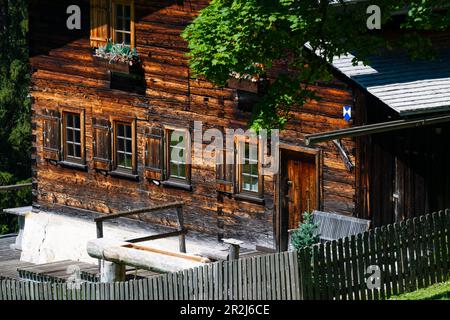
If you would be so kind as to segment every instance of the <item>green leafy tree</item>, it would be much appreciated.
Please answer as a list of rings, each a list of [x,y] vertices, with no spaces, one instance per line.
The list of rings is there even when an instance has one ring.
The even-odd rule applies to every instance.
[[[29,89],[29,77],[27,36],[28,28],[28,15],[27,10],[28,0],[0,0],[0,185],[10,185],[30,180],[31,172],[31,134],[30,115],[31,103],[28,97]],[[31,192],[27,190],[14,192],[0,194],[0,209],[31,204]],[[10,217],[0,214],[0,232],[4,233],[14,231],[14,224]]]
[[[298,229],[292,231],[291,236],[291,242],[293,247],[298,250],[309,247],[319,242],[319,236],[321,236],[317,234],[317,229],[319,228],[319,224],[313,221],[313,215],[310,213],[303,213],[303,222],[301,222]]]
[[[264,97],[255,107],[251,124],[254,129],[264,128],[269,129],[277,128],[282,129],[290,118],[290,110],[293,105],[302,106],[308,99],[315,98],[309,86],[318,80],[326,80],[330,77],[326,62],[331,62],[334,57],[350,52],[357,52],[358,56],[353,62],[367,62],[368,56],[383,48],[388,49],[396,47],[406,48],[413,58],[430,56],[430,41],[419,36],[419,30],[445,30],[449,24],[449,11],[440,9],[448,7],[448,0],[374,0],[367,2],[300,0],[212,0],[209,6],[202,10],[199,16],[183,31],[183,37],[188,41],[191,68],[197,76],[204,77],[219,86],[225,86],[231,74],[248,75],[264,77],[265,71],[273,65],[275,61],[285,61],[290,72],[280,75],[269,87]],[[383,28],[395,28],[403,30],[400,37],[389,39],[383,37],[381,32],[371,31],[367,28],[367,9],[369,5],[378,5],[381,10],[381,22]],[[401,10],[407,13],[400,19],[390,14]],[[323,59],[318,59],[312,52],[320,52]],[[304,43],[309,43],[311,50],[304,50]]]

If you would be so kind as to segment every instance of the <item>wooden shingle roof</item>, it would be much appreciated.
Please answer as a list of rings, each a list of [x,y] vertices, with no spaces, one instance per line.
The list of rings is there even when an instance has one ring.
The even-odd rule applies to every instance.
[[[412,61],[406,53],[395,52],[369,58],[369,64],[365,66],[362,62],[355,66],[352,64],[353,55],[349,54],[345,56],[336,57],[332,64],[335,69],[358,84],[387,105],[403,116],[418,114],[422,114],[445,111],[450,111],[450,39],[438,38],[434,42],[437,58],[433,60],[420,60]]]

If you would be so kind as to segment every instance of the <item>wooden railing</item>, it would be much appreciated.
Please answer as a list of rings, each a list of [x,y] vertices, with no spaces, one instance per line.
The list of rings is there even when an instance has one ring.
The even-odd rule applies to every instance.
[[[97,238],[103,238],[103,222],[106,221],[126,217],[163,210],[176,209],[177,213],[177,217],[178,229],[172,232],[161,234],[148,236],[140,238],[126,240],[125,242],[135,243],[166,238],[179,236],[179,249],[181,253],[186,253],[186,234],[189,232],[185,229],[184,224],[183,210],[184,202],[175,202],[173,203],[165,204],[144,208],[137,209],[128,211],[124,211],[113,214],[106,215],[95,218],[94,220],[96,224],[97,232]]]
[[[30,188],[32,187],[32,183],[27,183],[23,184],[13,185],[4,186],[0,186],[0,192],[16,191],[25,189]]]

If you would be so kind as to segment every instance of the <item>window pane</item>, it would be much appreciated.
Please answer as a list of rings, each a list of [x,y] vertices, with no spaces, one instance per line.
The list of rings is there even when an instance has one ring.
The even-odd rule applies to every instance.
[[[176,177],[178,176],[178,165],[175,163],[171,162],[170,165],[170,170],[171,176]]]
[[[125,6],[124,7],[125,11],[124,12],[124,17],[129,18],[131,17],[131,7],[127,5]]]
[[[130,153],[131,151],[132,153],[132,142],[131,140],[127,140],[126,143],[126,149],[125,151]]]
[[[67,135],[66,139],[68,142],[72,142],[74,141],[73,137],[74,138],[72,129],[67,129]]]
[[[123,153],[118,153],[117,156],[118,166],[123,167],[125,167],[125,158]]]
[[[180,165],[179,170],[179,176],[183,178],[186,178],[186,166],[184,165]]]
[[[243,182],[242,186],[243,190],[249,191],[253,191],[251,189],[251,180],[250,176],[244,175],[243,178]]]
[[[180,145],[180,147],[184,147],[184,132],[174,131],[172,131],[171,134],[171,146],[175,146]]]
[[[73,149],[73,145],[68,143],[66,144],[67,156],[72,156],[73,158],[74,154]]]
[[[118,136],[123,137],[124,135],[124,125],[120,124],[118,126],[118,131],[117,129],[118,133]]]
[[[123,42],[125,43],[123,44],[130,45],[131,43],[131,39],[130,34],[125,34],[125,38]]]
[[[118,144],[117,149],[119,151],[123,151],[121,152],[125,151],[125,149],[124,140],[122,138],[118,138],[117,141]]]
[[[122,43],[123,41],[123,37],[121,32],[116,32],[116,43]]]
[[[80,116],[78,115],[74,115],[74,127],[80,129],[81,129],[80,120]]]
[[[122,17],[118,16],[117,18],[116,25],[116,29],[119,30],[123,30],[123,25],[124,21],[123,21]]]
[[[66,117],[66,126],[71,127],[72,127],[72,120],[73,122],[72,118],[72,114],[67,114]]]
[[[75,148],[75,157],[76,157],[80,158],[81,156],[81,147],[80,145],[76,145]]]
[[[81,135],[80,131],[76,130],[78,131],[75,131],[75,139],[74,141],[78,143],[82,142],[81,141]]]
[[[125,167],[130,168],[132,168],[132,159],[131,155],[127,154],[125,157]]]
[[[125,125],[126,131],[126,137],[131,138],[131,126],[127,125],[126,127]]]

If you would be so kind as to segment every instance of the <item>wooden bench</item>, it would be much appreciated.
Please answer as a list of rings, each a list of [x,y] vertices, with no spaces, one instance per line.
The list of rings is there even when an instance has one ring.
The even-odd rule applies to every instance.
[[[313,211],[313,222],[320,224],[316,231],[316,235],[319,235],[320,241],[324,242],[336,240],[350,236],[359,234],[369,230],[371,222],[370,220],[361,219],[337,214],[318,211]],[[290,230],[290,234],[293,230]]]

